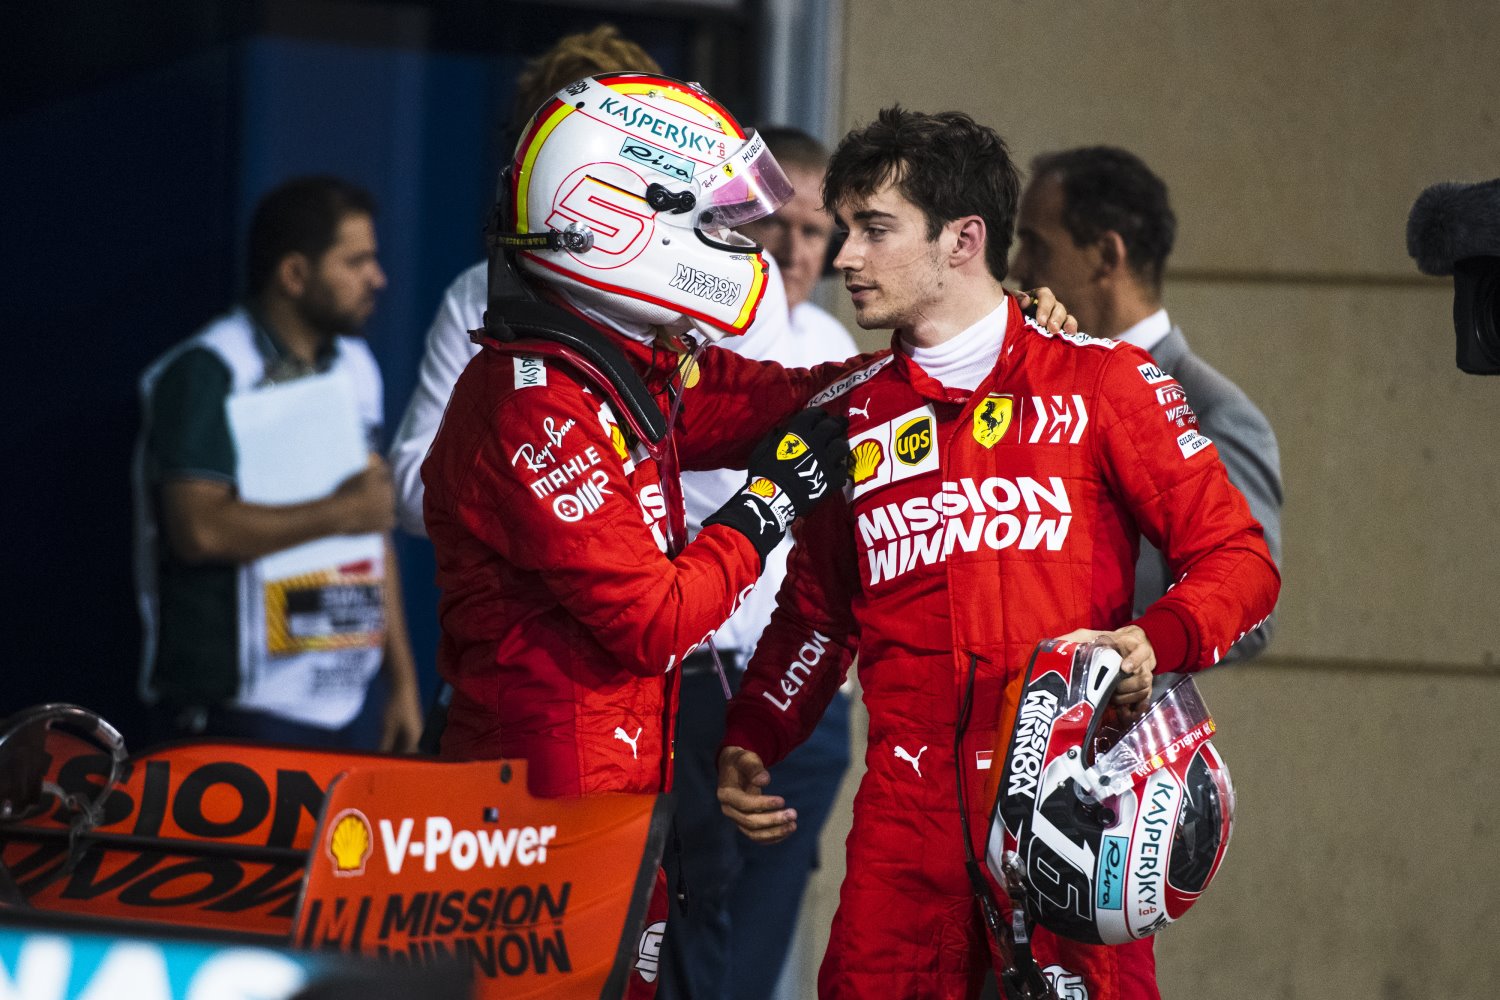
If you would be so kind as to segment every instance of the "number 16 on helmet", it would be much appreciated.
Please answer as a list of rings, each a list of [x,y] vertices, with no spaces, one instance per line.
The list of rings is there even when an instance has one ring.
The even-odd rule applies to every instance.
[[[1202,895],[1222,861],[1233,825],[1234,794],[1228,770],[1210,740],[1216,728],[1191,678],[1184,677],[1154,700],[1141,718],[1101,753],[1103,715],[1121,676],[1119,654],[1106,646],[1050,639],[1038,645],[1013,704],[1014,725],[1002,736],[1006,750],[985,855],[990,870],[1032,921],[1068,938],[1089,943],[1119,944],[1146,937],[1178,918]]]

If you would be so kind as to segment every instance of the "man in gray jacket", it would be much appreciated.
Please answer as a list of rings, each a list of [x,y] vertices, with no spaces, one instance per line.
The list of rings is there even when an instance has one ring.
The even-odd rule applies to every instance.
[[[1189,404],[1196,413],[1201,431],[1216,444],[1234,485],[1241,490],[1260,523],[1273,558],[1280,562],[1280,513],[1282,493],[1277,442],[1267,419],[1242,390],[1191,351],[1181,330],[1172,323],[1162,303],[1162,274],[1175,237],[1176,223],[1164,183],[1136,156],[1122,149],[1098,146],[1045,154],[1032,161],[1032,178],[1020,204],[1018,226],[1019,247],[1011,271],[1024,287],[1047,285],[1078,317],[1080,331],[1127,341],[1150,352],[1160,368],[1181,383],[1186,399],[1163,399],[1164,419],[1181,421]],[[1136,614],[1162,595],[1171,582],[1162,556],[1143,539],[1137,569]],[[1270,640],[1270,618],[1232,647],[1225,661],[1244,661],[1260,653]]]

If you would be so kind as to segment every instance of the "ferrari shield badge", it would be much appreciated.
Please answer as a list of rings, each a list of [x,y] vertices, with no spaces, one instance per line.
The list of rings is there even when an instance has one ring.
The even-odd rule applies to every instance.
[[[1003,439],[1011,423],[1013,407],[1012,397],[991,395],[987,397],[973,413],[973,435],[975,440],[986,448],[990,448]]]

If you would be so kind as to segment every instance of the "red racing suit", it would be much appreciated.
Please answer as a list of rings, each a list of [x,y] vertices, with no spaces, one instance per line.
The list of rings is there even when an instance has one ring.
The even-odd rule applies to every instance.
[[[852,486],[801,524],[778,608],[730,708],[724,743],[755,750],[776,775],[774,765],[812,729],[856,654],[870,723],[865,776],[857,794],[840,902],[818,984],[823,997],[962,997],[976,994],[987,964],[985,937],[967,877],[957,787],[965,787],[974,856],[983,858],[991,804],[983,799],[1004,686],[1022,671],[1035,642],[1082,627],[1113,629],[1129,623],[1139,533],[1163,551],[1179,582],[1136,621],[1153,643],[1160,671],[1206,668],[1273,608],[1280,581],[1259,529],[1173,380],[1135,346],[1079,336],[1053,337],[1022,318],[1012,300],[1002,347],[993,371],[973,394],[943,388],[897,349],[813,400],[850,416]],[[1039,929],[1033,941],[1036,958],[1063,998],[1157,997],[1150,940],[1108,949],[1061,940]],[[973,668],[973,705],[961,745],[955,748],[961,704]]]
[[[556,796],[608,791],[652,793],[669,790],[677,663],[727,619],[762,570],[760,557],[748,538],[728,526],[709,526],[674,559],[667,553],[667,520],[682,521],[681,498],[602,390],[569,363],[486,348],[471,361],[457,382],[423,471],[425,519],[435,550],[441,593],[439,671],[454,688],[442,753],[456,758],[526,758],[533,795]],[[689,377],[674,438],[683,469],[743,467],[753,446],[848,365],[827,365],[815,371],[786,369],[710,347],[700,357],[698,378]],[[668,391],[680,385],[678,355],[609,333],[667,412]]]

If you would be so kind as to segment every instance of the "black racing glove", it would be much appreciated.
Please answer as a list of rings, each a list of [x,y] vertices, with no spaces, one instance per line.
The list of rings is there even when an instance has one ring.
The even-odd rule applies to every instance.
[[[726,504],[704,521],[704,525],[724,524],[748,536],[764,560],[777,545],[795,518],[809,512],[816,504],[843,486],[848,453],[847,418],[835,417],[818,408],[809,408],[795,415],[787,426],[767,436],[749,457],[747,485],[732,496]]]

